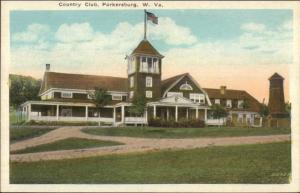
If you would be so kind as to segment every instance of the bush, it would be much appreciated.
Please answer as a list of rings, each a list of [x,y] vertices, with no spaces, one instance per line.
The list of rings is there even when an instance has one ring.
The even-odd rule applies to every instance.
[[[171,119],[171,120],[168,121],[163,119],[157,118],[155,119],[151,119],[148,121],[148,125],[154,127],[164,127],[181,128],[188,128],[186,127],[193,128],[201,128],[205,126],[205,122],[202,120],[192,119],[194,120],[182,119],[181,119],[176,122],[176,121]]]

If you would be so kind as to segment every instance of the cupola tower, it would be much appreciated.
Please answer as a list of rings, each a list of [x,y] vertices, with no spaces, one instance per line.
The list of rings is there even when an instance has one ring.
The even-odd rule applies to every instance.
[[[127,60],[128,68],[127,68],[129,92],[129,99],[132,99],[136,95],[143,95],[148,101],[160,99],[161,95],[161,82],[162,60],[163,56],[155,49],[147,39],[143,39],[138,45],[128,57],[127,55]]]

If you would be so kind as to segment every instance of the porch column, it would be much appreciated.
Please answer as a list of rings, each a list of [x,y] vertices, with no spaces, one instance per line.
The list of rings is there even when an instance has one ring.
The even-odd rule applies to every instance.
[[[144,119],[147,124],[148,120],[147,122],[148,119],[148,115],[147,106],[144,113]]]
[[[121,109],[122,119],[121,117],[121,122],[124,123],[125,119],[125,106],[122,106]]]
[[[175,120],[177,123],[178,119],[178,106],[175,106]]]
[[[56,119],[59,120],[59,105],[57,105],[56,108]]]
[[[86,106],[85,117],[87,122],[88,118],[88,106]]]
[[[205,113],[204,118],[206,123],[207,119],[207,109],[203,109],[206,111],[204,111]]]
[[[196,119],[198,119],[198,107],[196,107]]]
[[[113,111],[113,123],[115,123],[116,115],[116,110],[114,106]]]
[[[31,104],[29,104],[28,107],[28,120],[31,120]]]
[[[187,120],[189,115],[188,108],[186,108],[186,109],[186,118]]]
[[[169,120],[169,108],[167,108],[167,120]]]
[[[154,108],[153,111],[153,117],[156,118],[156,105],[154,105],[153,108]]]

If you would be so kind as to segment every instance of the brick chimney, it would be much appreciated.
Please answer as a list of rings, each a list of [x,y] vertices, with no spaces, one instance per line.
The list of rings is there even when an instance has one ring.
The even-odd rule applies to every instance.
[[[226,92],[226,86],[221,86],[220,88],[220,92],[223,96]]]
[[[46,71],[50,71],[50,64],[46,64]]]

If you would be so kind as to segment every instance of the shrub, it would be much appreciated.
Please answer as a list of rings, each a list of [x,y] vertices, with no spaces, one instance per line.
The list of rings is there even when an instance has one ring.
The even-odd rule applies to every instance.
[[[184,128],[189,127],[200,128],[205,126],[205,122],[202,120],[192,119],[194,120],[182,119],[181,119],[176,122],[176,121],[171,119],[171,120],[168,121],[163,119],[157,118],[155,119],[151,119],[148,121],[148,125],[154,127],[165,127],[180,128],[178,127]]]

